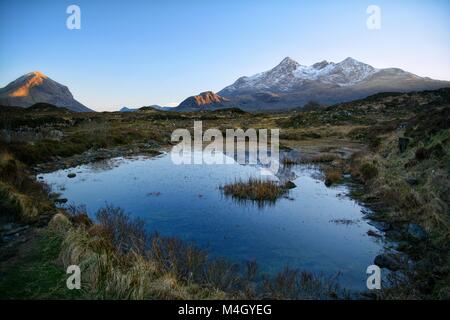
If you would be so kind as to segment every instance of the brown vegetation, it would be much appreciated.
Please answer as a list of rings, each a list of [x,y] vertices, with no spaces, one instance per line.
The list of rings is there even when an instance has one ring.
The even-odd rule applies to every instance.
[[[248,200],[259,202],[266,202],[264,201],[272,202],[276,201],[280,197],[288,193],[289,187],[288,182],[281,184],[275,181],[257,178],[250,178],[246,181],[238,180],[233,183],[227,184],[221,187],[221,189],[225,195],[233,197],[237,199]]]
[[[342,172],[340,169],[334,168],[329,168],[325,170],[325,184],[328,186],[338,183],[342,180]]]

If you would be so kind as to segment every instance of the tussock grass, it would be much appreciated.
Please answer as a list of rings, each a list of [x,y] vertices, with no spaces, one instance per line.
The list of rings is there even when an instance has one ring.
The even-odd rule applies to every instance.
[[[250,178],[247,180],[237,180],[233,183],[228,184],[221,186],[221,189],[224,194],[240,200],[250,200],[258,202],[274,202],[280,197],[288,193],[288,189],[287,185],[281,184],[275,181],[268,180],[257,178]]]
[[[32,178],[27,170],[25,165],[15,159],[11,153],[4,151],[0,153],[0,207],[2,214],[2,218],[6,217],[27,220],[32,220],[38,217],[39,213],[51,209],[51,204],[48,199],[49,189],[44,185],[36,181]]]
[[[325,170],[325,184],[328,186],[338,183],[342,180],[342,172],[340,169],[336,168],[329,168]]]
[[[310,162],[315,163],[327,163],[332,162],[335,160],[341,159],[340,158],[340,156],[336,154],[332,153],[328,153],[324,152],[314,156],[310,159]]]
[[[351,168],[352,176],[360,179],[365,185],[365,194],[363,198],[379,201],[387,205],[383,213],[379,213],[383,220],[390,223],[405,236],[408,224],[415,223],[422,227],[427,234],[427,239],[413,246],[404,246],[403,251],[421,263],[413,272],[407,273],[404,281],[395,284],[391,290],[385,290],[380,298],[394,299],[403,298],[448,298],[450,290],[450,283],[448,274],[450,250],[448,245],[450,238],[450,223],[448,195],[450,190],[450,131],[442,116],[444,111],[435,112],[423,110],[418,115],[407,122],[406,127],[407,136],[412,138],[405,153],[400,153],[398,149],[398,138],[405,134],[400,131],[384,132],[377,152],[372,150],[366,153],[357,155],[352,160]],[[436,121],[439,125],[434,127],[429,124]],[[433,278],[433,283],[428,282]]]
[[[73,224],[64,234],[60,259],[64,265],[77,264],[82,268],[84,295],[93,298],[122,299],[255,299],[267,298],[288,299],[314,298],[319,299],[335,299],[341,292],[334,279],[326,279],[307,273],[287,268],[273,278],[260,277],[256,261],[250,261],[241,267],[224,259],[209,259],[207,253],[191,244],[172,237],[163,237],[158,234],[148,235],[143,232],[140,220],[133,219],[119,208],[108,206],[97,212],[98,223],[88,227],[84,224]],[[59,219],[65,226],[70,217],[65,220]]]

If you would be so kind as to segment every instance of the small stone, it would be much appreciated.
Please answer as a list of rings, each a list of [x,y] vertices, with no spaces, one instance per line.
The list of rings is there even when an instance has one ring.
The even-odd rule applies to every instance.
[[[382,238],[382,235],[372,230],[368,230],[367,233],[367,235],[374,237],[380,238],[381,236]]]
[[[297,187],[296,184],[291,181],[287,181],[284,185],[285,188],[288,189],[293,189]]]
[[[69,178],[73,178],[76,177],[76,174],[74,173],[70,173],[66,176]]]
[[[413,177],[409,177],[404,180],[411,186],[417,186],[419,184],[419,180]]]

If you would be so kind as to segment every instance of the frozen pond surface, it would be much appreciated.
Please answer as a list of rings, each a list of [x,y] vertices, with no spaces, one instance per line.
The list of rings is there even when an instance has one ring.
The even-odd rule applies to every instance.
[[[345,185],[329,188],[317,177],[321,172],[317,169],[301,165],[290,167],[297,177],[293,180],[297,187],[291,190],[287,198],[282,198],[273,205],[261,207],[250,203],[239,203],[222,195],[219,186],[239,178],[256,177],[261,173],[255,166],[231,165],[174,165],[167,154],[153,158],[139,157],[126,159],[118,158],[39,175],[46,182],[72,204],[85,205],[92,216],[106,203],[122,207],[128,212],[143,219],[146,223],[149,232],[157,231],[162,235],[179,237],[193,242],[205,249],[214,257],[226,257],[237,262],[255,259],[264,272],[272,273],[281,270],[285,265],[331,276],[340,273],[340,284],[349,289],[364,290],[367,278],[366,271],[367,266],[373,264],[374,257],[384,249],[381,241],[367,235],[369,229],[375,230],[364,220],[361,212],[362,206],[347,196],[349,189]],[[336,223],[335,220],[347,220],[353,223]],[[67,173],[76,173],[76,178],[68,178]]]

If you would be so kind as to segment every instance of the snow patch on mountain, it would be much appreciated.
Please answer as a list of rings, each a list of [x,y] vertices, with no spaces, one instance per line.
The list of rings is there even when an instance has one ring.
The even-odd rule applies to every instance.
[[[241,77],[233,84],[223,89],[222,93],[231,94],[235,91],[244,90],[276,91],[281,92],[289,91],[306,83],[312,81],[339,86],[347,86],[356,84],[363,81],[380,70],[366,64],[358,61],[352,58],[348,58],[338,63],[324,61],[316,63],[310,66],[302,65],[288,57],[280,61],[282,62],[272,69],[249,77]]]

